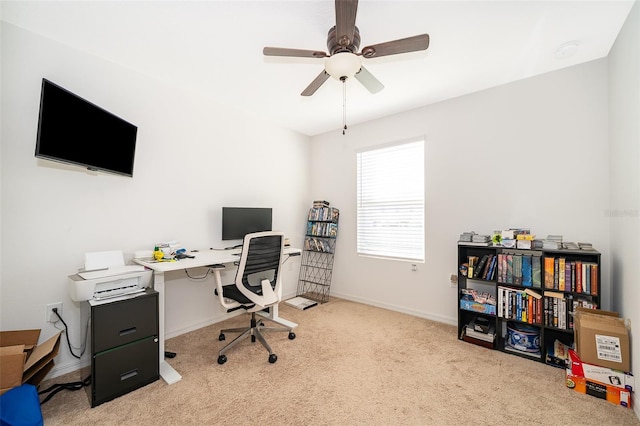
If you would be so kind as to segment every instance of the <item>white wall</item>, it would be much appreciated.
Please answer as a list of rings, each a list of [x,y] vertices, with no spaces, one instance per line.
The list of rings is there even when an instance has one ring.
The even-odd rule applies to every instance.
[[[511,227],[529,227],[535,235],[562,234],[567,241],[590,241],[603,255],[603,305],[609,307],[609,222],[606,216],[609,200],[609,178],[607,120],[607,63],[604,59],[516,82],[349,128],[344,137],[338,130],[312,138],[312,195],[326,199],[341,210],[340,224],[331,294],[451,323],[457,323],[457,294],[449,283],[449,276],[457,272],[456,240],[463,231],[486,233]],[[401,140],[421,135],[426,137],[426,262],[414,273],[406,262],[359,257],[356,253],[356,165],[355,156],[358,149]]]
[[[1,156],[2,212],[0,326],[2,330],[42,328],[41,340],[56,332],[52,325],[45,323],[45,304],[61,301],[73,346],[80,346],[80,305],[69,300],[66,277],[82,267],[85,252],[121,249],[129,258],[134,250],[152,249],[155,242],[176,239],[189,249],[222,246],[220,224],[222,206],[261,206],[273,208],[274,228],[285,232],[295,246],[301,246],[305,225],[304,219],[311,202],[308,177],[309,138],[275,127],[255,117],[249,117],[207,100],[205,96],[186,92],[3,22],[2,27],[2,145]],[[79,169],[34,158],[41,81],[43,76],[137,125],[138,137],[133,179]],[[219,320],[225,315],[214,298],[212,277],[203,282],[189,281],[181,271],[167,274],[167,298],[166,329],[168,338]],[[284,295],[295,295],[300,258],[294,258],[286,265]],[[63,344],[52,376],[77,369],[79,365]],[[195,275],[204,275],[204,270],[191,272]]]
[[[608,57],[609,68],[610,166],[611,179],[610,194],[611,215],[609,219],[611,228],[611,251],[612,267],[611,279],[613,291],[613,309],[622,313],[625,317],[630,319],[632,342],[640,342],[640,314],[637,309],[640,304],[640,293],[638,289],[638,259],[640,259],[640,157],[640,2],[636,2],[613,46]],[[632,368],[637,372],[640,361],[640,351],[632,350]],[[635,403],[635,411],[640,416],[640,405]]]

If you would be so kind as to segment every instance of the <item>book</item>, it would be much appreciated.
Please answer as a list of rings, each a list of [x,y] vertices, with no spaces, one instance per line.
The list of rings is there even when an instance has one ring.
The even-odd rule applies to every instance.
[[[581,293],[583,292],[582,275],[582,261],[578,260],[576,262],[576,292]]]
[[[529,352],[521,350],[505,344],[504,349],[506,351],[519,354],[522,355],[533,358],[540,358],[541,355],[539,351],[535,352]]]
[[[497,255],[498,256],[497,265],[497,282],[499,283],[503,283],[504,281],[503,277],[505,276],[505,269],[503,268],[503,264],[505,256],[502,252]]]
[[[531,289],[525,289],[524,292],[529,295],[537,299],[541,299],[542,297],[542,295],[535,291]]]
[[[513,284],[520,285],[522,285],[522,255],[513,255]]]
[[[522,285],[526,287],[532,287],[532,256],[528,255],[524,255],[522,258]]]
[[[547,297],[551,297],[555,298],[564,299],[564,293],[553,291],[545,291],[544,294]]]
[[[486,268],[487,270],[486,274],[483,278],[488,280],[492,280],[495,275],[496,266],[497,262],[497,256],[493,255],[490,262]]]
[[[591,276],[591,292],[589,292],[593,295],[597,295],[598,293],[598,266],[596,263],[592,263],[591,266],[590,270]]]
[[[479,259],[478,256],[468,256],[468,263],[467,261],[468,267],[468,269],[467,276],[473,278],[476,265]]]
[[[484,254],[480,259],[477,265],[474,269],[474,274],[472,278],[481,278],[481,274],[483,273],[483,269],[488,259],[489,255]]]
[[[298,296],[291,299],[286,300],[284,303],[288,305],[301,310],[305,310],[310,308],[316,306],[318,303],[312,300],[302,297]]]
[[[485,347],[489,349],[493,349],[493,342],[490,342],[479,339],[474,338],[466,334],[465,334],[462,339],[467,342],[481,346]]]
[[[564,258],[559,258],[558,261],[558,288],[561,292],[566,290],[565,283],[565,278],[566,274],[565,267],[566,259]]]
[[[582,267],[583,287],[584,293],[586,293],[590,294],[591,292],[591,282],[590,263],[586,262],[583,262]]]
[[[475,246],[491,246],[492,244],[492,242],[490,241],[482,242],[478,242],[470,241],[472,242],[464,241],[458,241],[458,245]]]
[[[477,327],[476,321],[482,319],[482,317],[475,317],[470,323],[465,326],[465,335],[481,340],[488,342],[493,342],[495,338],[495,325],[489,321],[487,325],[487,332],[480,331],[475,328],[482,328],[484,327],[481,325]]]
[[[532,277],[532,286],[535,288],[541,288],[542,284],[542,277],[541,260],[541,256],[532,256],[532,265],[531,269]]]
[[[547,289],[554,289],[554,257],[544,257],[544,287]]]
[[[593,251],[594,249],[591,243],[579,242],[577,242],[577,244],[580,250],[582,250]]]
[[[494,340],[494,334],[492,333],[484,333],[476,331],[468,326],[467,326],[465,331],[465,335],[484,341],[489,342],[493,342]]]

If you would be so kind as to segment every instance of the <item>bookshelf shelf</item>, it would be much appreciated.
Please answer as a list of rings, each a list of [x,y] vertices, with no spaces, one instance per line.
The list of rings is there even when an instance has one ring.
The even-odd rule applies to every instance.
[[[600,253],[594,250],[539,250],[517,249],[494,246],[467,245],[458,242],[458,333],[459,339],[554,366],[565,367],[555,356],[554,348],[560,343],[567,346],[573,346],[573,312],[576,307],[600,308],[601,262]],[[496,330],[491,343],[476,338],[469,338],[465,335],[468,325],[473,324],[476,318],[486,318]]]
[[[322,303],[327,302],[329,298],[333,264],[338,230],[339,208],[329,207],[328,203],[319,205],[317,201],[313,207],[309,210],[298,284],[297,295]]]

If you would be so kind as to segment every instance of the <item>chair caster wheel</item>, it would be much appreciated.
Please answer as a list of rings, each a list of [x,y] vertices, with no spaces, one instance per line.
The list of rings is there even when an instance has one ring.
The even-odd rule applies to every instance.
[[[288,335],[288,337],[291,341],[292,340],[296,338],[296,336],[294,332],[290,332]]]
[[[221,333],[218,338],[220,342],[221,341],[224,341],[225,339],[225,335]]]
[[[224,355],[220,355],[217,360],[218,364],[222,365],[223,364],[227,361],[227,357]]]
[[[269,357],[269,363],[273,363],[272,364],[276,362],[277,360],[277,355],[275,354],[270,354]]]

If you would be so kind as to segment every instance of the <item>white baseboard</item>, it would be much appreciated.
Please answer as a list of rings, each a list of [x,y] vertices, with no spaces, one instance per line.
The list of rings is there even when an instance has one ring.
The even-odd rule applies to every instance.
[[[343,299],[378,307],[414,316],[438,322],[455,326],[457,325],[457,318],[452,318],[447,316],[435,315],[416,310],[403,306],[381,303],[377,301],[367,299],[332,291],[331,296]]]

